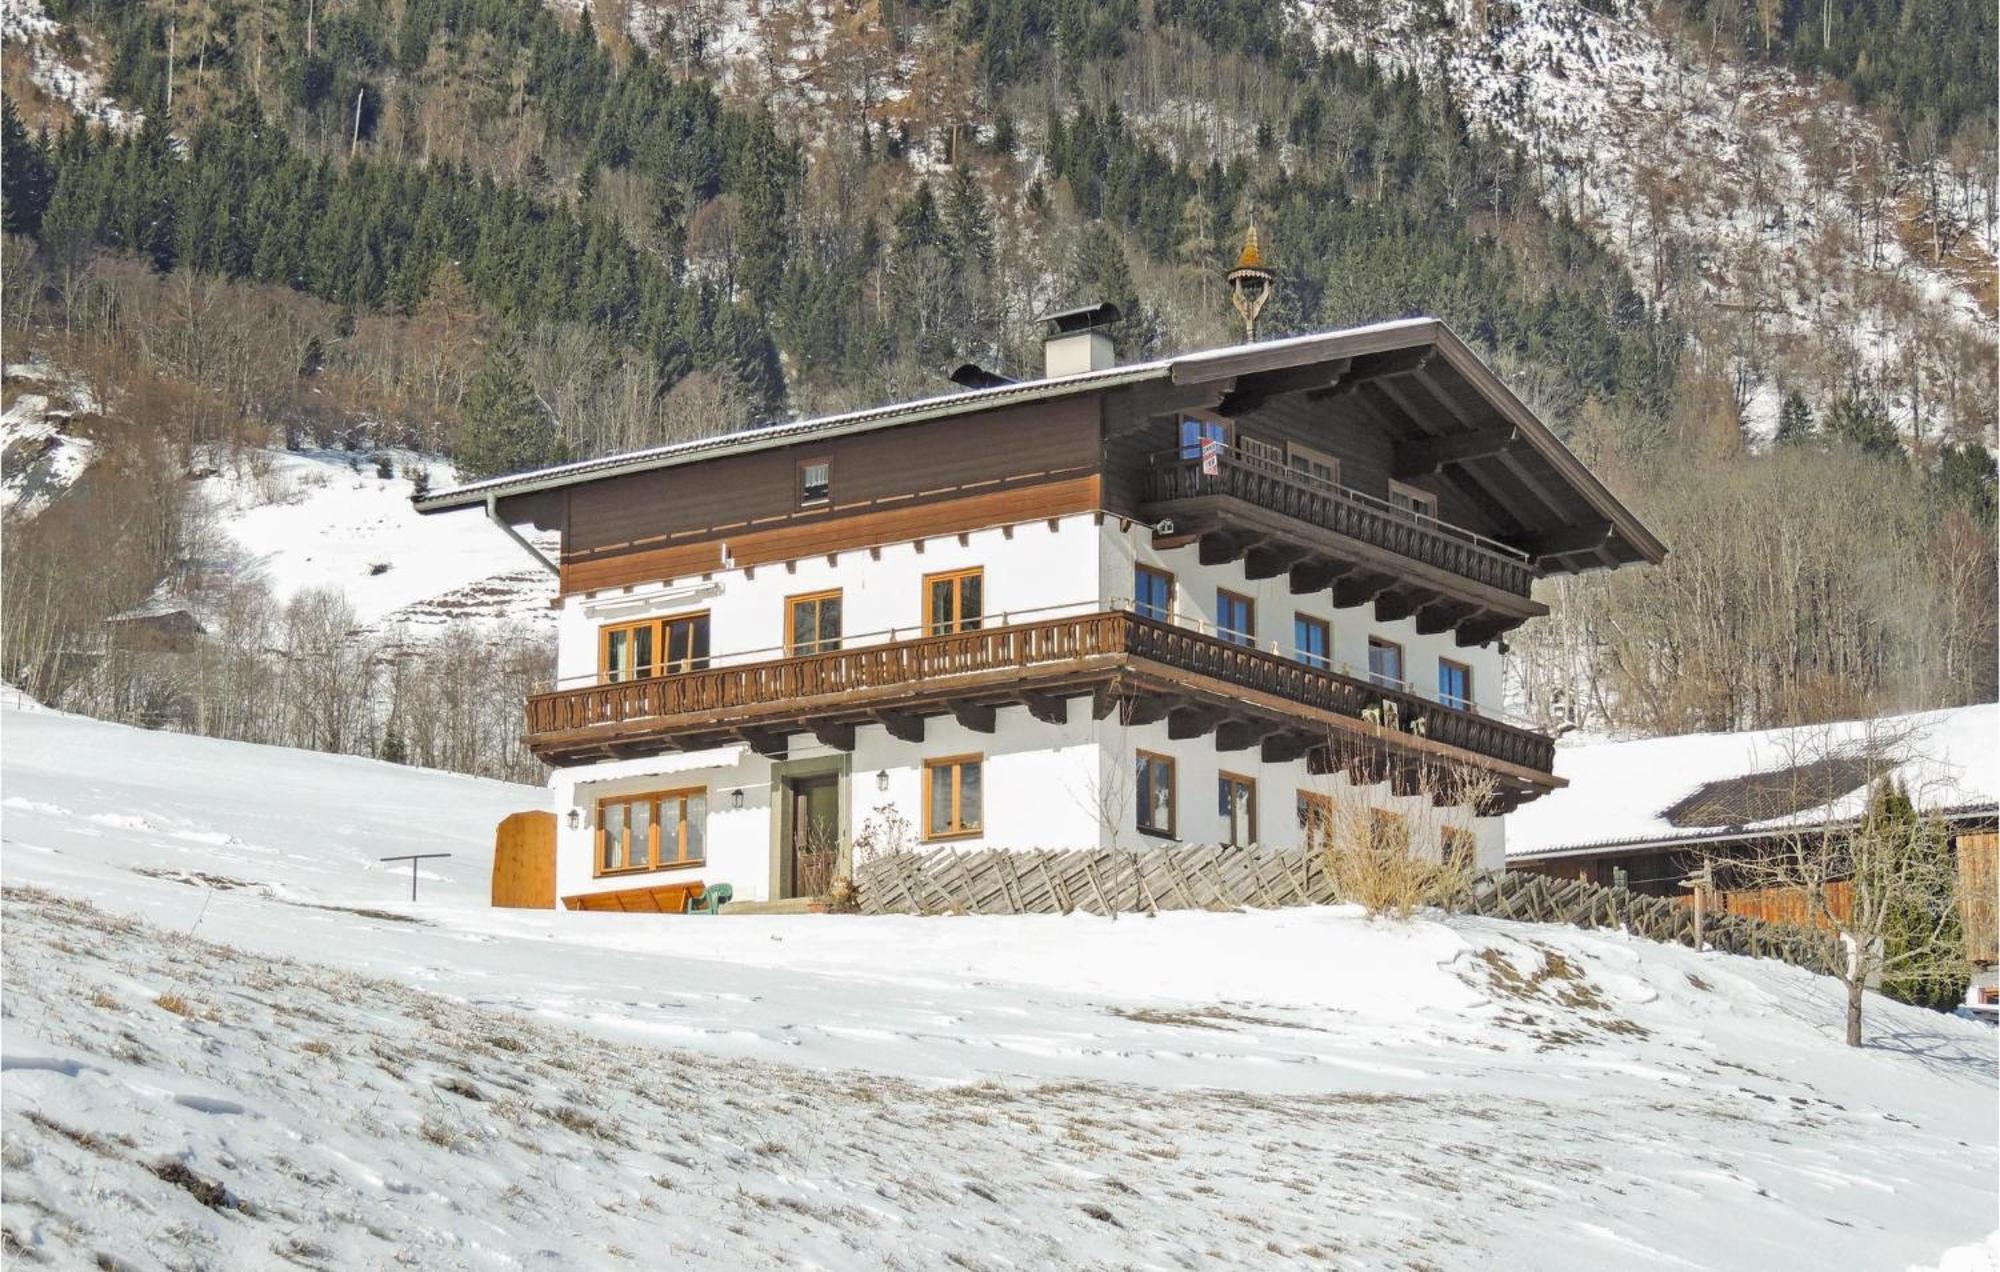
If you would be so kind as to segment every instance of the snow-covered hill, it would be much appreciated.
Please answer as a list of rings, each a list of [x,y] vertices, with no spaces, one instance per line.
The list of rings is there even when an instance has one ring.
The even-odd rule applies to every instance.
[[[1966,1022],[1871,1000],[1868,1049],[1839,1046],[1836,988],[1792,968],[1565,929],[1473,920],[1374,924],[1345,909],[1118,919],[698,918],[485,909],[493,820],[543,801],[542,791],[362,761],[134,730],[49,712],[0,709],[8,995],[4,1026],[5,1242],[64,1263],[450,1267],[813,1264],[824,1267],[1283,1264],[1473,1267],[1902,1268],[1981,1238],[1995,1222],[1995,1035]],[[408,868],[379,857],[433,850],[411,903]]]
[[[1499,6],[1468,0],[1294,0],[1295,8],[1325,43],[1428,78],[1444,77],[1473,124],[1511,139],[1540,175],[1545,203],[1573,214],[1605,239],[1627,264],[1642,291],[1671,307],[1712,341],[1726,338],[1752,428],[1773,429],[1783,387],[1799,387],[1823,398],[1858,369],[1893,403],[1898,425],[1933,437],[1964,393],[1983,393],[1991,378],[1999,208],[1975,176],[1938,165],[1950,227],[1942,260],[1930,259],[1931,233],[1919,211],[1918,181],[1876,123],[1844,101],[1835,88],[1715,53],[1670,26],[1652,0],[1526,0]],[[1796,379],[1783,386],[1773,373],[1782,352]]]
[[[77,428],[77,415],[95,410],[87,393],[43,363],[10,366],[5,371],[6,405],[0,416],[0,512],[33,518],[79,479],[94,458],[97,444]]]
[[[424,518],[411,508],[412,473],[425,471],[435,489],[456,481],[449,464],[402,450],[362,452],[253,450],[223,464],[202,486],[228,543],[226,568],[233,574],[257,574],[282,602],[311,587],[342,591],[363,627],[376,631],[398,626],[419,631],[457,618],[551,623],[555,580],[499,529],[474,512]],[[378,468],[377,455],[387,464],[387,477]]]

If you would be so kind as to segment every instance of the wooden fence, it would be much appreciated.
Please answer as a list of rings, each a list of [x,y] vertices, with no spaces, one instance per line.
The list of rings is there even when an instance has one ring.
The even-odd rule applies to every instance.
[[[856,880],[865,914],[1153,913],[1181,909],[1229,910],[1333,903],[1338,899],[1319,853],[1307,850],[1190,846],[1133,852],[1106,850],[899,853],[863,863]],[[1692,908],[1671,900],[1530,873],[1501,873],[1478,877],[1462,895],[1441,904],[1452,911],[1521,921],[1628,930],[1645,938],[1694,946],[1696,917]],[[1725,952],[1780,959],[1819,973],[1834,970],[1835,948],[1827,934],[1735,914],[1703,915],[1703,943]]]

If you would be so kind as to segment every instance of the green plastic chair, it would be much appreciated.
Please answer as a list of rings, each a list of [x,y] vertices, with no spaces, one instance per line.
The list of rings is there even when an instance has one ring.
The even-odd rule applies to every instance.
[[[707,886],[700,901],[690,901],[687,913],[717,915],[722,907],[733,898],[733,887],[726,883]]]

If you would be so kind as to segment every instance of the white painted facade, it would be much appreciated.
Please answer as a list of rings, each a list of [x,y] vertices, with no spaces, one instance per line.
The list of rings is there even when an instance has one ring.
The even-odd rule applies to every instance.
[[[967,730],[950,716],[929,718],[922,743],[903,742],[876,725],[859,726],[851,754],[824,747],[809,733],[793,734],[786,758],[773,761],[744,746],[560,768],[550,778],[558,826],[558,896],[693,881],[729,884],[740,902],[782,895],[784,779],[813,771],[839,776],[841,844],[921,850],[924,760],[979,755],[984,783],[982,831],[937,845],[958,848],[1138,847],[1163,840],[1136,828],[1135,751],[1168,755],[1175,761],[1176,839],[1193,843],[1221,842],[1228,828],[1218,799],[1218,774],[1226,772],[1255,781],[1257,842],[1291,846],[1302,837],[1295,810],[1301,789],[1407,815],[1419,851],[1435,852],[1441,814],[1422,796],[1396,797],[1385,784],[1352,789],[1344,777],[1309,775],[1304,760],[1264,765],[1257,749],[1220,753],[1212,736],[1173,742],[1164,722],[1140,726],[1093,718],[1084,697],[1072,700],[1062,726],[1036,720],[1022,707],[1000,707],[992,734]],[[783,657],[787,597],[840,589],[845,649],[923,635],[926,575],[977,567],[983,571],[983,616],[987,626],[1131,607],[1135,563],[1168,570],[1176,577],[1174,622],[1213,632],[1218,587],[1254,599],[1257,647],[1293,657],[1294,617],[1302,613],[1330,624],[1333,670],[1366,677],[1371,635],[1400,643],[1410,690],[1434,698],[1439,657],[1469,665],[1476,708],[1497,713],[1502,693],[1500,656],[1495,648],[1458,649],[1450,635],[1418,636],[1411,621],[1376,623],[1372,605],[1336,610],[1326,592],[1294,597],[1284,577],[1250,582],[1241,564],[1202,567],[1193,546],[1158,552],[1150,526],[1081,514],[849,551],[564,599],[559,621],[558,675],[562,688],[595,684],[604,624],[707,612],[712,666]],[[618,795],[683,788],[706,790],[706,853],[701,866],[599,876],[595,872],[597,801]],[[1500,818],[1466,819],[1484,868],[1505,864]],[[906,833],[890,833],[899,815]]]

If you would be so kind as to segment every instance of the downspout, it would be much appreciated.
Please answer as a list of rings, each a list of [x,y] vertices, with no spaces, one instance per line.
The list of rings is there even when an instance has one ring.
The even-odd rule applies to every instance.
[[[560,568],[497,513],[497,495],[490,493],[485,498],[485,508],[487,517],[536,560],[548,572],[560,578]]]

